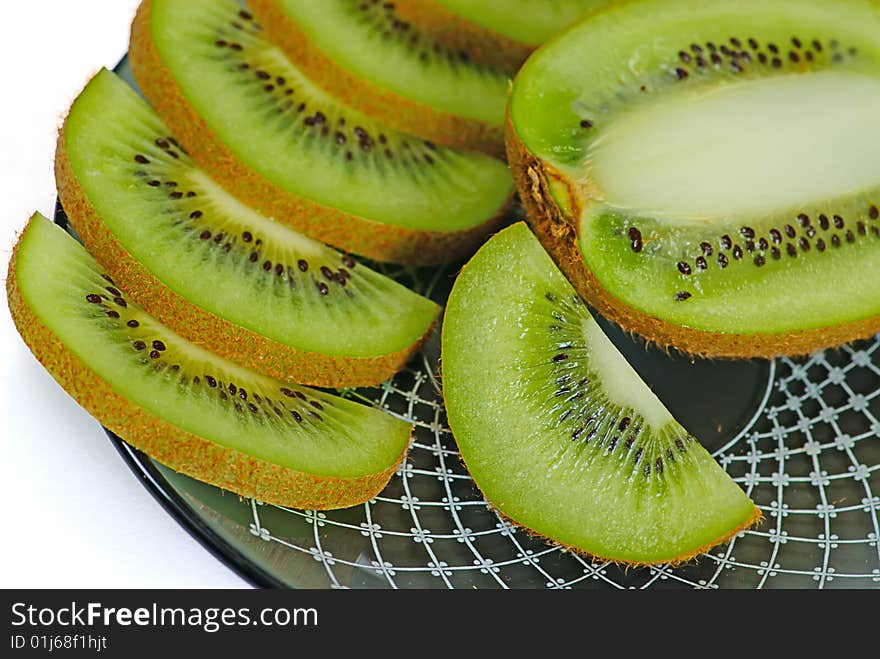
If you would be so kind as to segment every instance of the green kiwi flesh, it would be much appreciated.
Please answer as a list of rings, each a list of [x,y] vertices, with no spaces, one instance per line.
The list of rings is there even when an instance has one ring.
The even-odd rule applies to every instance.
[[[587,12],[608,4],[610,0],[430,0],[438,3],[450,11],[484,28],[506,36],[528,46],[537,47],[576,21]]]
[[[880,124],[875,110],[880,106],[880,5],[868,0],[734,0],[722,3],[705,0],[636,0],[602,11],[546,45],[527,62],[514,83],[509,111],[509,155],[537,233],[581,293],[605,315],[653,340],[706,355],[761,356],[806,352],[874,333],[880,325],[880,298],[867,293],[880,285]]]
[[[524,223],[518,223],[498,233],[476,253],[457,278],[445,313],[442,341],[442,382],[449,423],[467,468],[488,501],[504,515],[536,533],[577,551],[627,564],[649,564],[682,561],[704,552],[756,522],[761,515],[744,492],[675,420],[607,338],[577,294]]]
[[[502,128],[505,116],[509,80],[507,75],[474,62],[432,40],[398,17],[393,3],[365,2],[361,0],[324,0],[320,2],[302,2],[298,0],[272,0],[335,62],[357,76],[394,92],[403,97],[454,115],[476,120]]]
[[[252,366],[272,375],[325,386],[374,384],[393,375],[434,325],[440,312],[438,305],[344,255],[256,212],[236,200],[193,163],[155,113],[124,81],[105,69],[94,77],[73,105],[65,123],[58,155],[60,195],[70,220],[87,247],[140,304],[179,333],[213,351],[223,353],[227,343],[249,345],[248,336],[267,337],[277,349],[251,355]],[[190,313],[168,302],[169,292],[232,325],[230,332],[219,333],[202,328]],[[351,361],[351,367],[332,377],[314,367],[321,354]],[[298,372],[293,372],[272,354],[289,350],[311,353]],[[136,262],[158,280],[145,286],[131,269]],[[371,359],[400,353],[379,368]],[[87,210],[76,204],[79,192],[87,199]],[[249,356],[243,353],[235,359],[241,363]],[[120,250],[107,249],[110,242]]]
[[[392,130],[327,94],[293,65],[265,35],[251,15],[231,0],[148,0],[142,6],[132,34],[132,68],[143,93],[201,167],[237,197],[292,226],[307,225],[314,237],[372,258],[402,262],[391,252],[359,250],[359,243],[378,234],[391,236],[403,232],[430,232],[443,235],[477,230],[505,211],[514,185],[504,161],[480,153],[449,150],[418,138]],[[307,223],[294,212],[278,213],[284,199],[301,199],[356,219],[347,235],[321,235],[320,222]],[[425,258],[434,263],[461,257],[461,253],[435,254],[424,248],[421,254],[408,255],[413,263]],[[216,151],[205,142],[217,143],[221,156],[213,157]]]
[[[381,411],[320,391],[265,377],[222,359],[190,343],[163,326],[129,300],[77,241],[45,217],[36,214],[25,229],[13,254],[7,279],[7,294],[13,318],[27,345],[63,388],[109,429],[170,467],[238,493],[289,506],[334,508],[353,505],[374,496],[387,482],[408,446],[411,426]]]

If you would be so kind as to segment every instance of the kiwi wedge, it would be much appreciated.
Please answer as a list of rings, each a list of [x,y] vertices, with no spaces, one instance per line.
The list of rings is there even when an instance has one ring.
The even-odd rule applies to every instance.
[[[504,124],[509,78],[506,73],[473,60],[460,50],[452,50],[397,15],[394,3],[357,0],[323,0],[319,2],[303,2],[299,0],[252,0],[249,4],[267,33],[310,78],[335,96],[392,127],[452,148],[475,149],[499,156],[504,156]]]
[[[734,536],[761,518],[758,509],[693,436],[680,426],[602,331],[583,302],[522,221],[500,232],[478,251],[457,278],[447,306],[442,335],[442,382],[449,423],[464,461],[477,486],[500,513],[532,531],[579,552],[630,565],[685,561]]]
[[[330,394],[257,374],[189,343],[137,307],[75,239],[40,214],[32,217],[13,251],[7,278],[8,301],[16,327],[33,354],[73,398],[110,430],[160,462],[176,470],[244,496],[293,507],[326,509],[355,505],[374,496],[386,485],[407,449],[412,426],[384,412]]]
[[[756,357],[808,353],[880,331],[880,298],[870,292],[880,287],[880,124],[875,111],[880,105],[880,4],[867,0],[732,0],[724,3],[699,0],[635,0],[601,11],[543,47],[525,64],[514,84],[509,108],[508,143],[511,163],[536,233],[581,294],[609,318],[657,343],[705,356]]]
[[[72,226],[96,259],[139,305],[180,335],[228,359],[271,376],[317,386],[336,387],[376,384],[390,377],[410,359],[436,322],[441,309],[433,302],[342,254],[246,207],[195,166],[154,112],[122,79],[104,69],[93,78],[73,104],[59,136],[55,165],[59,194]]]
[[[394,4],[399,16],[452,50],[465,53],[475,60],[514,74],[533,50],[590,12],[608,5],[614,0],[395,0]]]
[[[266,36],[248,11],[233,0],[144,0],[133,23],[129,53],[133,72],[144,95],[190,155],[212,178],[247,205],[320,241],[376,260],[415,265],[435,264],[465,258],[502,221],[513,196],[513,182],[505,162],[481,153],[451,150],[391,129],[326,93],[294,66]]]

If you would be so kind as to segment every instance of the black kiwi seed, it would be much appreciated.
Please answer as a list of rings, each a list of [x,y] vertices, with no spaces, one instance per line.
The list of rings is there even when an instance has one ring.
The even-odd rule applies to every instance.
[[[137,340],[132,343],[133,348],[138,351],[144,350],[146,347],[146,343],[141,340]]]
[[[558,363],[564,361],[568,359],[568,355],[565,353],[560,353],[556,355],[552,358],[552,362]]]
[[[779,249],[779,248],[774,246],[771,250],[771,257],[775,260],[779,260],[781,257],[781,253]]]
[[[811,245],[808,239],[806,238],[801,238],[799,242],[800,247],[802,251],[807,252],[810,250]]]
[[[676,301],[685,301],[692,297],[692,293],[685,291],[680,291],[675,294],[674,299]]]
[[[298,267],[301,272],[307,272],[309,268],[309,266],[308,262],[303,259],[299,259],[301,260],[298,260]]]
[[[683,262],[679,262],[677,266],[679,271],[684,275],[689,275],[692,273],[692,269],[690,265],[686,262],[682,261]]]
[[[797,216],[798,221],[801,226],[807,228],[810,224],[810,219],[808,215],[802,213]]]
[[[768,241],[764,238],[763,237],[759,239],[758,243],[758,247],[761,251],[765,251],[768,249],[769,245]]]
[[[880,209],[877,205],[872,205],[869,210],[869,216],[871,220],[877,220],[880,216]]]
[[[824,231],[829,229],[830,225],[829,221],[826,215],[823,214],[819,216],[819,222],[820,228]]]
[[[707,242],[702,242],[700,246],[704,256],[709,257],[713,255],[713,249],[711,245]]]
[[[697,267],[701,270],[706,270],[707,268],[707,263],[705,258],[701,256],[696,258],[696,263]]]
[[[126,325],[131,328],[135,328],[139,327],[140,323],[136,320],[132,319],[128,321],[127,321]]]
[[[160,340],[155,340],[152,342],[152,346],[155,350],[162,351],[166,350],[166,347],[164,343]]]
[[[588,119],[584,119],[580,121],[580,127],[585,129],[589,129],[593,127],[594,125],[592,121]]]
[[[832,235],[831,240],[832,247],[836,248],[840,247],[841,243],[840,237],[836,234]]]
[[[675,72],[677,79],[682,80],[686,79],[689,75],[687,71],[685,69],[678,67],[680,68],[676,68]]]
[[[764,265],[765,265],[766,261],[764,256],[760,254],[759,254],[754,258],[754,262],[756,266],[760,267]]]
[[[205,375],[204,378],[207,384],[212,388],[216,388],[217,386],[217,381],[213,376],[209,375]]]
[[[851,230],[847,230],[846,234],[845,235],[846,241],[849,243],[853,243],[855,240],[855,236]]]
[[[738,260],[742,258],[743,256],[743,252],[742,248],[738,245],[735,245],[732,252],[734,258]]]
[[[782,236],[780,231],[774,228],[770,230],[769,234],[772,242],[779,245],[782,241]]]
[[[636,227],[631,227],[628,232],[629,237],[631,241],[631,247],[633,251],[637,253],[642,251],[643,247],[642,236],[640,231]]]
[[[807,228],[806,232],[807,238],[811,238],[815,237],[816,233],[817,233],[815,228],[811,226]]]
[[[721,249],[726,250],[730,249],[732,246],[732,238],[728,235],[723,235],[720,240],[720,245]]]
[[[820,239],[817,240],[816,245],[816,249],[820,252],[824,252],[826,248],[826,244],[824,240],[820,238]]]
[[[796,231],[794,227],[790,225],[785,225],[784,230],[786,234],[789,238],[793,238],[795,237],[797,232]]]
[[[729,262],[727,257],[725,254],[721,253],[718,256],[718,263],[721,268],[726,268]]]
[[[322,282],[316,282],[316,286],[321,294],[326,296],[329,292],[329,288],[326,283]]]
[[[755,232],[753,228],[747,227],[742,227],[740,231],[743,237],[749,239],[753,239],[755,236]]]
[[[793,243],[787,243],[786,248],[788,255],[792,257],[796,257],[797,255],[797,250]]]
[[[867,235],[867,227],[865,223],[861,221],[860,221],[858,222],[857,223],[857,230],[859,234],[863,236]]]
[[[86,300],[91,303],[96,304],[101,303],[103,298],[99,295],[95,294],[89,294],[87,295],[86,296]]]

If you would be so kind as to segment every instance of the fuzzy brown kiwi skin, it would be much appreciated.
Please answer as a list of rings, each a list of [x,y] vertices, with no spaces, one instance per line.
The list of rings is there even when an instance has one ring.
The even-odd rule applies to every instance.
[[[87,248],[100,264],[141,307],[171,329],[188,340],[224,358],[270,377],[313,386],[338,388],[376,385],[392,377],[417,353],[438,322],[434,321],[417,341],[402,350],[373,357],[346,357],[295,349],[225,320],[195,305],[170,289],[134,258],[110,232],[91,204],[72,171],[62,127],[58,137],[55,162],[56,185],[65,213]]]
[[[453,149],[481,151],[500,158],[504,158],[504,131],[502,125],[494,126],[482,121],[460,117],[409,99],[354,75],[338,65],[312,42],[296,21],[283,11],[276,0],[251,0],[248,4],[268,35],[311,80],[342,101],[396,129],[429,140],[438,145]]]
[[[474,60],[512,75],[519,69],[535,48],[506,36],[473,23],[450,11],[435,0],[395,0],[395,9],[401,18],[411,23],[418,29],[454,51],[467,53]]]
[[[144,0],[139,7],[132,25],[129,56],[135,79],[149,102],[197,164],[228,191],[244,203],[306,235],[344,250],[378,261],[417,266],[442,264],[466,258],[480,246],[486,235],[502,224],[513,203],[514,194],[490,217],[480,225],[461,231],[440,231],[413,229],[385,224],[318,203],[306,198],[287,193],[244,165],[216,136],[190,104],[162,60],[151,37],[150,24],[150,0]]]
[[[629,332],[637,334],[667,351],[672,348],[693,357],[740,359],[807,355],[819,350],[837,347],[849,342],[870,337],[880,331],[880,316],[818,329],[772,334],[735,334],[705,331],[678,325],[644,313],[611,295],[587,266],[578,246],[578,225],[583,203],[578,192],[565,177],[530,152],[520,139],[508,112],[506,139],[508,160],[531,227],[547,251],[581,296],[603,315]],[[549,184],[551,180],[566,197],[568,209],[562,209],[550,191]]]
[[[219,445],[181,429],[119,395],[109,383],[84,364],[43,322],[22,297],[17,281],[16,262],[21,236],[11,257],[6,283],[7,300],[16,328],[33,354],[65,391],[104,426],[134,447],[174,470],[240,495],[279,505],[311,509],[332,509],[353,506],[369,500],[382,490],[405,458],[408,446],[394,464],[379,472],[355,478],[329,477],[306,473],[279,466]]]
[[[674,566],[687,562],[707,553],[713,548],[731,540],[744,530],[757,526],[763,521],[763,513],[754,505],[750,516],[743,520],[728,532],[704,545],[689,551],[681,555],[648,562],[628,561],[617,558],[590,553],[575,546],[567,545],[540,533],[520,523],[505,513],[503,502],[497,502],[490,499],[484,493],[480,484],[474,481],[489,507],[499,516],[515,527],[523,530],[531,536],[575,554],[601,561],[607,561],[623,567],[641,567],[653,565],[667,564]],[[447,423],[454,438],[458,437],[451,415],[447,415]],[[471,473],[463,452],[459,451],[459,459],[467,472]],[[437,374],[442,386],[442,356]],[[460,277],[457,277],[449,297],[454,295]],[[445,410],[447,407],[445,389],[441,387]],[[470,263],[463,265],[462,272],[468,267]],[[445,345],[445,335],[441,340],[441,345]],[[441,331],[445,332],[445,325]]]

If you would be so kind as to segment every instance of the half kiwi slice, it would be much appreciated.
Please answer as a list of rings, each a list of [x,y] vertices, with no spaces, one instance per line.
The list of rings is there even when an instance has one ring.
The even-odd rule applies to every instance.
[[[299,0],[253,0],[249,4],[267,33],[312,80],[335,96],[395,128],[452,148],[477,149],[498,156],[504,156],[504,122],[509,82],[508,74],[472,59],[460,50],[454,51],[398,16],[394,3],[357,0],[323,0],[319,2],[303,2]]]
[[[13,251],[7,279],[8,302],[16,327],[33,353],[65,390],[106,427],[163,464],[198,479],[242,495],[281,505],[309,508],[336,508],[354,505],[375,496],[387,483],[407,449],[412,426],[381,411],[329,394],[257,374],[195,346],[162,325],[135,305],[77,241],[45,217],[34,215]]]
[[[724,3],[695,0],[635,0],[596,14],[545,46],[527,62],[514,83],[509,111],[509,154],[536,233],[583,296],[608,317],[658,343],[709,356],[746,357],[804,353],[873,334],[880,329],[880,298],[870,293],[880,285],[880,104],[880,5],[869,0],[733,0]]]
[[[446,311],[442,340],[442,383],[448,418],[462,457],[477,486],[501,514],[539,534],[577,551],[627,564],[648,564],[683,561],[729,539],[761,518],[758,509],[693,436],[681,427],[608,339],[587,308],[524,223],[517,223],[496,235],[478,251],[456,280]]]
[[[533,50],[589,12],[610,4],[612,0],[397,0],[393,3],[400,16],[450,49],[467,54],[476,60],[512,73],[517,70]]]
[[[372,259],[408,264],[437,264],[467,256],[502,219],[512,198],[513,182],[505,162],[481,153],[450,150],[391,129],[327,94],[295,67],[267,38],[249,13],[233,0],[144,0],[132,27],[130,54],[133,71],[143,93],[190,155],[211,177],[245,203],[311,237]]]
[[[376,384],[392,376],[413,356],[441,313],[438,305],[335,250],[262,216],[235,199],[195,165],[149,106],[122,80],[105,69],[93,78],[72,106],[57,143],[56,172],[59,195],[73,227],[91,253],[136,302],[170,328],[203,347],[264,374],[313,385],[334,387]]]

